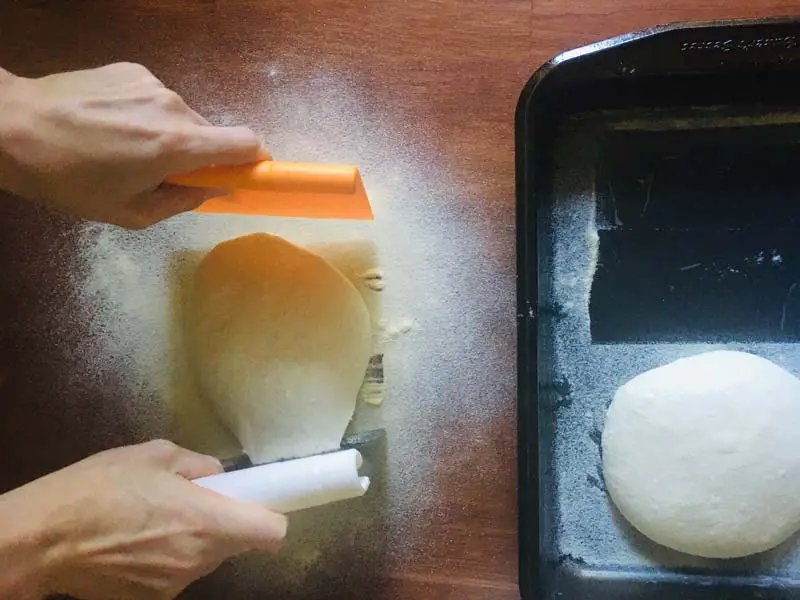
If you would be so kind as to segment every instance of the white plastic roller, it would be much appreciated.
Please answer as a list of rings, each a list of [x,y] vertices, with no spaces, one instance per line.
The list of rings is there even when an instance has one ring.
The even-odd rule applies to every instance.
[[[363,461],[360,453],[355,448],[307,457],[262,465],[221,474],[195,479],[194,483],[236,500],[260,503],[277,512],[286,513],[323,505],[333,502],[364,496],[371,482],[368,477],[358,474]]]

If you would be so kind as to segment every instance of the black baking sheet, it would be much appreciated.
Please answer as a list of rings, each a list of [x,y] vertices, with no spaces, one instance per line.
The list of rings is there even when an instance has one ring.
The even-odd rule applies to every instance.
[[[534,75],[522,96],[517,111],[518,352],[520,520],[520,585],[524,598],[800,598],[800,542],[795,538],[770,553],[731,561],[702,560],[659,547],[630,528],[609,503],[602,479],[599,445],[605,410],[617,387],[636,374],[680,357],[719,347],[755,352],[800,375],[800,144],[800,115],[795,92],[800,24],[787,20],[669,26],[616,39],[559,57]]]

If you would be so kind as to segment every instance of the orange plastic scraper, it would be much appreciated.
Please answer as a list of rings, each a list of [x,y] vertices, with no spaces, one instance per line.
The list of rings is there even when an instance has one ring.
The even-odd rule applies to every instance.
[[[169,183],[192,187],[226,188],[233,192],[228,196],[212,198],[197,208],[196,212],[206,213],[336,219],[372,220],[374,216],[358,168],[353,166],[281,162],[266,160],[255,163],[238,166],[212,166],[189,172],[171,175],[166,179]]]

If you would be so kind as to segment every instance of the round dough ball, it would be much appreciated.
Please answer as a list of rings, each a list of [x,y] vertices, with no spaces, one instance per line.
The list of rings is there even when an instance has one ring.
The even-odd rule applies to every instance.
[[[690,554],[713,558],[738,557],[765,551],[783,542],[800,528],[800,380],[771,361],[743,352],[715,351],[684,358],[638,375],[619,388],[607,413],[602,439],[604,475],[609,494],[624,517],[646,536],[664,546]]]
[[[255,463],[300,456],[338,448],[352,415],[371,353],[370,316],[362,298],[351,282],[321,257],[275,236],[255,233],[220,243],[205,256],[198,268],[187,309],[187,336],[198,387],[221,419],[237,437],[245,451]]]

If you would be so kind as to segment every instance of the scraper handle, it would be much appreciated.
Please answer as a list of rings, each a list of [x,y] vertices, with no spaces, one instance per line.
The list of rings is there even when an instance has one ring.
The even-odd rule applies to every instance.
[[[329,165],[310,163],[276,162],[271,160],[265,160],[259,162],[236,166],[211,166],[184,173],[174,174],[167,178],[167,182],[188,187],[225,188],[233,190],[246,190],[269,191],[300,194],[342,194],[351,195],[355,193],[359,176],[357,167],[344,165]]]

